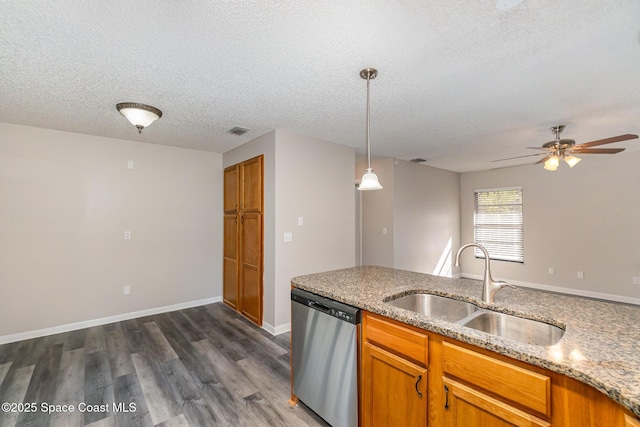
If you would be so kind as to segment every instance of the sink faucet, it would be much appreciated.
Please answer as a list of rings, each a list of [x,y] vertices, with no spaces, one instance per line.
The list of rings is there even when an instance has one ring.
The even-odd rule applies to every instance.
[[[455,263],[456,268],[460,266],[459,259],[461,252],[465,249],[472,246],[479,248],[484,253],[485,259],[485,265],[483,285],[482,296],[482,300],[487,303],[494,303],[495,295],[498,290],[506,286],[516,289],[514,286],[502,281],[494,281],[491,275],[490,266],[490,260],[488,252],[482,245],[475,243],[468,243],[461,247],[456,254]]]

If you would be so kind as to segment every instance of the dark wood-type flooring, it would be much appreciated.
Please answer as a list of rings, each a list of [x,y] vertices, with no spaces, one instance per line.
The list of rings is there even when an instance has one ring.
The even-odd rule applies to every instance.
[[[292,408],[287,402],[290,396],[289,333],[273,337],[221,303],[209,305],[99,326],[0,346],[0,403],[14,404],[0,410],[0,426],[165,426],[328,426],[325,422],[302,404]],[[48,405],[74,405],[73,413],[67,408]]]

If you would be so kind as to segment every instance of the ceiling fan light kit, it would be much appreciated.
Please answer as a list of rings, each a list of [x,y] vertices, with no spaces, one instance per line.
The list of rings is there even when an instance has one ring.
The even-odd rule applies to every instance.
[[[556,171],[562,158],[571,169],[582,160],[573,154],[615,154],[624,151],[626,148],[590,148],[597,146],[634,139],[638,139],[638,135],[630,134],[626,134],[580,144],[576,144],[574,140],[570,139],[560,139],[560,135],[566,126],[558,125],[550,128],[555,135],[555,140],[547,142],[540,147],[526,147],[529,149],[541,150],[547,152],[495,160],[493,162],[501,161],[533,156],[545,155],[545,157],[535,163],[537,164],[544,163],[544,169],[551,171]]]

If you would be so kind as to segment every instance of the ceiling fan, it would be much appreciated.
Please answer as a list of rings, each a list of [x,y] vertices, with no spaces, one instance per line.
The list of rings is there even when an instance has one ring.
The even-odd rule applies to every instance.
[[[526,147],[529,149],[542,150],[543,152],[539,153],[496,160],[491,161],[493,162],[509,160],[519,158],[544,155],[545,157],[539,160],[536,164],[543,163],[546,170],[554,171],[558,168],[560,159],[563,159],[571,167],[575,166],[581,159],[573,155],[576,154],[615,154],[625,150],[625,148],[590,148],[596,146],[618,142],[638,138],[638,135],[628,134],[597,140],[577,145],[573,139],[560,139],[560,135],[564,129],[566,125],[558,125],[550,128],[555,135],[555,140],[547,142],[540,147]]]

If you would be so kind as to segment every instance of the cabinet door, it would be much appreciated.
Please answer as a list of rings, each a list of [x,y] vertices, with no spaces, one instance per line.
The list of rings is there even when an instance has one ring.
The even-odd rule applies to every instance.
[[[244,212],[262,212],[262,197],[263,185],[262,156],[248,160],[241,164],[242,175],[241,182],[241,196],[240,209]]]
[[[238,235],[238,219],[237,215],[224,215],[224,235],[223,258],[223,300],[225,304],[238,311],[238,258],[239,254]]]
[[[241,266],[240,273],[240,312],[261,327],[262,320],[262,266],[263,262],[262,257],[262,215],[258,213],[246,213],[241,216],[241,249],[240,262]]]
[[[637,420],[625,414],[625,427],[640,427],[640,421]]]
[[[444,427],[532,427],[550,427],[549,423],[545,421],[509,405],[499,400],[486,395],[474,389],[447,378],[443,378],[445,398]]]
[[[234,165],[236,166],[229,167],[224,170],[224,201],[223,203],[224,213],[235,213],[238,211],[240,182],[239,165]]]
[[[427,370],[400,357],[379,348],[369,343],[364,343],[362,366],[362,426],[390,426],[394,427],[407,426],[418,427],[427,425]]]

